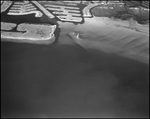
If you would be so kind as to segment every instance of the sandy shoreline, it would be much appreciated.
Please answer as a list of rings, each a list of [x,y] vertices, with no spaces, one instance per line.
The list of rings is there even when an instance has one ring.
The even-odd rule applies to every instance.
[[[17,43],[15,42],[20,43],[26,43],[39,44],[43,44],[47,45],[52,44],[55,40],[55,36],[52,37],[52,38],[45,40],[39,40],[41,39],[37,40],[32,40],[24,38],[19,39],[15,38],[10,38],[12,39],[8,38],[1,38],[1,41],[10,42],[12,42]]]
[[[80,25],[80,24],[75,26],[74,24],[68,23],[59,23],[61,30],[62,28],[62,33],[64,30],[64,34],[68,34],[73,38],[74,42],[78,44],[84,48],[88,50],[89,49],[95,49],[106,52],[107,53],[111,53],[119,55],[143,62],[147,64],[148,64],[149,58],[148,49],[149,51],[149,35],[148,30],[149,32],[149,26],[141,26],[138,24],[135,26],[143,32],[137,31],[129,28],[128,29],[129,25],[128,21],[126,21],[112,20],[108,18],[99,18],[95,17],[93,18],[85,18],[85,23]],[[121,26],[117,27],[116,28],[116,24]]]
[[[103,18],[98,17],[94,17],[92,18],[85,18],[85,23],[76,25],[72,23],[68,22],[62,22],[58,21],[58,26],[60,29],[60,33],[58,37],[58,45],[61,44],[75,44],[75,43],[79,45],[87,50],[90,49],[94,49],[109,53],[115,54],[126,57],[136,60],[141,61],[147,64],[150,64],[148,63],[149,57],[149,51],[148,53],[149,47],[149,26],[147,25],[143,26],[136,23],[135,25],[135,22],[131,29],[130,27],[130,22],[128,21],[115,20],[113,19],[103,17]],[[27,39],[23,40],[18,40],[12,39],[13,42],[20,42],[40,44],[52,44],[55,40],[55,38],[51,38],[50,40],[32,40]],[[70,40],[65,40],[67,34],[68,35],[70,36]],[[6,41],[11,41],[11,39],[7,39]],[[139,30],[138,31],[133,29],[134,26],[136,30],[137,29]],[[1,40],[5,41],[5,39]]]

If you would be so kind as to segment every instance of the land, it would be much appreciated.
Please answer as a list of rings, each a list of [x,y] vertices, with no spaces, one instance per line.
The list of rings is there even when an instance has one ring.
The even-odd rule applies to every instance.
[[[82,3],[59,2],[53,2],[44,2],[38,3],[38,7],[40,8],[39,4],[42,6],[42,10],[46,8],[46,12],[52,13],[55,16],[61,20],[57,20],[57,26],[53,29],[53,25],[48,27],[44,25],[42,27],[39,31],[38,25],[28,24],[29,25],[24,25],[20,27],[21,29],[17,28],[19,32],[21,30],[26,31],[25,35],[20,35],[20,33],[6,32],[2,31],[2,38],[7,39],[18,39],[17,41],[20,39],[21,42],[27,39],[27,41],[31,40],[30,44],[31,43],[35,43],[37,40],[37,43],[46,43],[49,41],[48,45],[54,43],[54,37],[53,37],[56,27],[60,28],[60,36],[58,36],[58,41],[65,35],[69,35],[74,41],[74,42],[78,44],[87,50],[92,49],[96,49],[107,53],[111,53],[119,55],[126,57],[148,64],[149,56],[149,23],[141,24],[133,18],[141,16],[145,20],[149,20],[146,15],[149,13],[148,9],[142,8],[138,8],[138,12],[136,12],[137,8],[133,9],[134,8],[125,9],[123,3],[116,4],[112,3],[106,4],[102,2],[96,2],[92,4],[88,3],[81,9],[78,5]],[[133,15],[125,19],[122,19],[122,15],[120,18],[116,17],[116,18],[112,16],[121,12],[129,12],[133,14]],[[92,15],[96,10],[101,12],[100,16]],[[6,24],[3,25],[4,30],[7,30]],[[112,10],[115,11],[113,15],[111,12]],[[80,24],[83,19],[84,19],[84,23]],[[83,14],[81,14],[81,10],[83,10]],[[145,13],[146,18],[145,16],[141,13]],[[111,14],[108,15],[109,11]],[[92,7],[94,9],[91,11]],[[76,22],[79,24],[74,24]],[[14,24],[11,25],[14,27]],[[45,32],[44,34],[41,32]],[[63,43],[63,41],[60,42]]]
[[[56,25],[50,25],[46,24],[48,25],[31,24],[25,24],[25,23],[17,25],[13,23],[13,24],[11,23],[7,24],[9,23],[2,22],[1,35],[2,41],[11,41],[11,38],[13,42],[19,41],[20,42],[26,42],[40,44],[40,43],[43,44],[43,43],[46,44],[50,44],[54,42],[55,40],[54,32],[56,28]],[[13,30],[16,26],[17,27],[17,31],[13,31]]]

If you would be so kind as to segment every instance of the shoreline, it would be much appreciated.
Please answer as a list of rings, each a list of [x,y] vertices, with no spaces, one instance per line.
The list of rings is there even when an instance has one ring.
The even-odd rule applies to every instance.
[[[47,45],[51,44],[55,41],[55,37],[54,34],[51,38],[44,40],[39,40],[41,39],[37,40],[32,40],[25,38],[21,38],[17,39],[16,37],[12,38],[1,38],[1,42],[8,42],[21,43],[26,43],[37,44],[41,45],[39,44],[43,44]]]

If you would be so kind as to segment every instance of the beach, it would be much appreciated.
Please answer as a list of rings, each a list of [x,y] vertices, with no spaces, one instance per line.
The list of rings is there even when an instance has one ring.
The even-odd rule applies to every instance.
[[[131,29],[129,21],[122,21],[105,18],[94,17],[92,18],[85,18],[85,23],[80,25],[76,25],[69,23],[58,23],[60,26],[62,33],[70,35],[74,41],[76,43],[87,50],[94,49],[99,50],[105,52],[109,54],[114,54],[125,57],[133,59],[144,63],[149,64],[149,26],[141,26],[137,23],[134,27],[138,30]],[[64,41],[60,40],[61,44]],[[59,39],[58,42],[59,44]]]

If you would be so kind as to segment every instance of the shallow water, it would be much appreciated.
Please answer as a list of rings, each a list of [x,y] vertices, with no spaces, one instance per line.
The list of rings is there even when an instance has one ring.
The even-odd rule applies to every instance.
[[[1,109],[2,117],[148,117],[149,113],[149,80],[148,65],[126,58],[121,57],[114,54],[108,54],[94,49],[86,50],[78,44],[75,43],[73,39],[67,35],[62,35],[55,44],[47,45],[22,44],[1,42],[1,47],[1,87],[1,105],[2,103]]]

